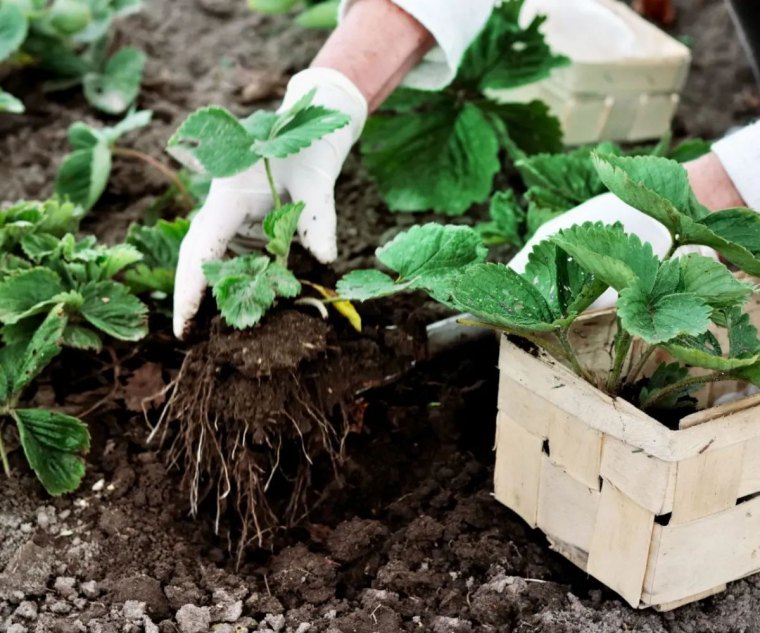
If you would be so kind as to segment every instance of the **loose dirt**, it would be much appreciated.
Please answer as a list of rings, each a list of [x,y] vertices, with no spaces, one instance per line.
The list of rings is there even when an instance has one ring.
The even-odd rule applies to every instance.
[[[271,327],[299,331],[299,337],[273,340],[278,354],[259,354],[268,338],[218,336],[220,329],[188,351],[175,346],[164,322],[140,351],[118,347],[94,361],[69,354],[31,397],[36,404],[56,404],[76,413],[84,411],[94,437],[87,478],[79,493],[51,501],[27,473],[19,454],[13,454],[14,478],[4,481],[0,504],[0,632],[173,633],[267,631],[346,633],[416,631],[447,633],[475,631],[699,633],[760,632],[760,579],[733,582],[724,594],[668,614],[635,611],[550,551],[544,539],[491,498],[496,387],[496,344],[489,340],[429,362],[418,362],[402,381],[375,386],[420,355],[383,328],[421,318],[420,305],[368,307],[365,337],[336,334],[305,311],[285,312],[275,317],[289,322]],[[241,113],[281,95],[282,78],[307,64],[323,36],[291,27],[286,20],[250,15],[238,0],[156,0],[121,30],[123,39],[143,47],[151,56],[141,106],[155,110],[155,126],[128,139],[139,149],[158,156],[168,136],[187,111],[214,101]],[[268,549],[250,549],[238,560],[234,513],[217,507],[207,474],[237,459],[235,438],[253,418],[263,436],[289,416],[297,419],[288,440],[300,439],[285,463],[315,458],[292,530],[272,532]],[[715,136],[751,115],[758,96],[720,0],[681,1],[677,31],[694,38],[695,65],[676,124],[679,132]],[[0,200],[48,195],[58,159],[66,149],[65,130],[71,120],[94,120],[76,92],[44,97],[29,80],[8,87],[25,96],[31,110],[21,118],[0,117]],[[341,269],[368,262],[374,247],[391,233],[421,217],[388,215],[358,164],[353,158],[339,184]],[[87,227],[105,238],[116,238],[157,199],[166,185],[139,165],[118,160],[108,192]],[[192,518],[188,487],[194,480],[192,449],[202,440],[199,433],[188,438],[182,425],[166,419],[150,444],[147,439],[158,418],[164,388],[177,378],[184,360],[187,380],[179,391],[173,409],[213,427],[222,416],[229,433],[220,449],[224,459],[198,473],[198,517]],[[303,393],[328,416],[330,442],[326,443],[317,423],[306,434],[300,404],[281,395]],[[272,508],[289,500],[299,483],[283,470],[268,492]],[[258,478],[270,476],[272,463],[252,460]],[[265,392],[278,421],[259,415]],[[237,504],[236,491],[230,490],[226,503]],[[277,360],[262,369],[258,357]],[[361,385],[372,388],[348,399]],[[321,390],[333,382],[338,394]],[[398,359],[382,356],[399,349]]]

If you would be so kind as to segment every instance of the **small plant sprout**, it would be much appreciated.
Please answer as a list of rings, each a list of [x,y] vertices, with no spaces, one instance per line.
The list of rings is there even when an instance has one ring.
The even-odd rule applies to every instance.
[[[741,379],[760,385],[760,339],[743,308],[755,286],[734,276],[724,264],[696,253],[673,259],[674,252],[683,245],[701,245],[713,248],[726,260],[749,275],[760,275],[760,215],[749,209],[737,208],[711,213],[694,198],[685,170],[676,162],[660,157],[631,157],[595,154],[592,159],[599,180],[621,199],[663,224],[672,236],[672,246],[662,259],[635,235],[626,234],[621,226],[587,223],[564,230],[535,246],[522,275],[504,265],[484,262],[484,249],[476,232],[464,227],[429,225],[413,228],[377,251],[379,262],[399,275],[395,279],[377,270],[353,271],[337,284],[342,298],[361,301],[406,290],[424,290],[437,301],[473,316],[469,322],[525,338],[571,366],[577,373],[610,394],[630,397],[644,410],[693,406],[692,392],[707,382]],[[611,352],[612,365],[603,380],[591,374],[574,351],[569,334],[577,318],[609,287],[618,292],[617,332]],[[647,377],[642,375],[655,349],[667,351],[673,362],[662,364]],[[722,333],[728,347],[722,345],[715,333]]]
[[[253,253],[222,261],[206,262],[204,270],[223,318],[230,326],[241,329],[255,325],[274,304],[277,298],[294,298],[301,293],[301,284],[287,267],[291,245],[305,204],[299,201],[283,204],[278,193],[272,176],[271,161],[296,154],[324,136],[346,125],[350,121],[346,115],[312,104],[313,91],[306,95],[289,110],[279,113],[259,111],[240,121],[222,107],[206,107],[190,115],[169,141],[168,152],[189,167],[202,170],[214,177],[227,177],[241,172],[262,160],[267,175],[273,201],[274,210],[263,220],[263,228],[268,240],[266,247],[267,254]]]
[[[191,209],[195,203],[184,182],[176,172],[153,157],[138,150],[121,146],[117,144],[123,135],[149,125],[152,117],[152,112],[147,110],[132,111],[121,121],[113,126],[96,128],[81,122],[72,123],[68,131],[68,139],[73,151],[64,158],[59,168],[55,185],[56,194],[63,198],[67,198],[87,210],[91,209],[105,191],[111,172],[114,157],[120,157],[142,161],[160,173],[171,183],[187,208]]]
[[[141,0],[0,0],[0,64],[10,69],[34,66],[50,73],[55,77],[42,86],[49,91],[61,90],[81,85],[87,100],[92,106],[108,114],[122,114],[134,103],[140,88],[146,57],[144,53],[132,47],[124,47],[112,53],[109,31],[114,20],[140,10]],[[23,103],[0,90],[0,111],[23,112]]]

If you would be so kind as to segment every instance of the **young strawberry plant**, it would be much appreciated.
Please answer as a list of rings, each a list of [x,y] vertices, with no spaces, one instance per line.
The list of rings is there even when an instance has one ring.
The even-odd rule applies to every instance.
[[[81,84],[86,98],[93,107],[110,114],[119,114],[127,110],[138,94],[145,63],[145,54],[133,47],[123,47],[111,55],[109,32],[113,20],[135,12],[140,9],[140,0],[4,0],[0,0],[0,65],[11,69],[33,65],[51,73],[55,78],[44,86],[50,90],[66,89]],[[0,111],[20,112],[24,109],[22,103],[7,93],[0,92]]]
[[[0,461],[7,477],[10,473],[10,467],[3,439],[4,427],[10,422],[15,425],[20,442],[28,462],[48,492],[54,496],[77,489],[85,471],[82,455],[89,451],[90,437],[86,426],[77,418],[60,413],[41,409],[27,409],[19,407],[19,400],[23,391],[45,368],[60,351],[63,333],[67,326],[67,317],[63,304],[55,304],[50,309],[28,343],[18,343],[0,348]]]
[[[266,247],[268,254],[254,253],[237,257],[226,261],[209,262],[204,265],[204,270],[223,318],[229,325],[241,329],[255,325],[278,298],[294,298],[301,292],[301,284],[287,267],[290,248],[305,203],[296,201],[283,204],[275,186],[271,169],[271,160],[285,158],[307,148],[316,140],[346,125],[350,119],[344,114],[312,104],[314,94],[312,90],[288,110],[281,113],[258,111],[241,121],[222,107],[203,108],[190,115],[168,142],[168,152],[189,167],[203,170],[213,177],[227,177],[242,172],[262,160],[269,181],[274,207],[273,211],[264,219],[263,228],[268,240]]]
[[[325,29],[331,29],[337,27],[337,17],[340,0],[248,0],[249,7],[254,11],[266,14],[283,14],[297,8],[301,10],[295,19],[296,23],[306,28]]]
[[[116,144],[124,134],[149,125],[153,113],[147,110],[129,112],[123,120],[113,126],[96,128],[81,122],[72,123],[68,131],[68,139],[73,151],[64,158],[59,168],[55,185],[56,194],[77,204],[86,210],[91,209],[103,193],[107,185],[111,172],[114,157],[121,157],[133,160],[139,160],[161,173],[172,185],[175,191],[180,195],[188,209],[194,207],[194,201],[185,184],[176,172],[153,157],[140,151]]]
[[[492,192],[494,176],[501,170],[500,152],[516,146],[526,153],[560,151],[562,144],[560,124],[542,102],[500,104],[488,97],[491,91],[518,87],[546,78],[553,69],[565,65],[568,60],[551,52],[540,30],[544,18],[536,18],[525,29],[519,26],[518,17],[524,0],[508,0],[495,9],[484,30],[467,51],[457,76],[450,86],[439,92],[419,91],[405,88],[396,91],[377,114],[370,118],[364,132],[362,146],[364,161],[389,207],[395,211],[422,211],[431,210],[460,216],[474,204],[485,201]]]
[[[475,227],[489,246],[503,244],[521,247],[541,225],[607,190],[597,173],[592,157],[596,153],[620,156],[650,155],[667,157],[682,163],[696,158],[710,151],[710,144],[699,139],[688,140],[672,148],[669,135],[653,147],[641,147],[625,151],[614,143],[605,142],[595,146],[557,154],[542,153],[529,156],[521,152],[514,153],[513,157],[525,189],[521,200],[513,190],[497,192],[492,196],[489,210],[490,220]]]
[[[600,182],[623,200],[663,224],[672,236],[673,246],[662,259],[655,255],[650,244],[624,232],[620,225],[586,224],[567,229],[534,247],[524,273],[520,274],[504,265],[484,262],[471,230],[460,227],[417,227],[398,237],[377,253],[382,264],[399,274],[395,279],[379,271],[354,271],[337,285],[343,299],[364,300],[404,290],[421,289],[442,303],[472,315],[471,322],[525,338],[572,366],[577,373],[611,394],[630,396],[645,411],[694,403],[689,394],[707,382],[740,379],[760,385],[760,339],[743,308],[755,286],[736,278],[724,264],[698,254],[672,258],[680,246],[699,245],[714,248],[727,262],[752,275],[760,275],[760,215],[749,209],[737,208],[711,213],[695,199],[685,170],[677,163],[666,158],[595,155],[593,159]],[[609,287],[618,291],[617,332],[611,353],[612,365],[603,378],[593,375],[582,363],[571,344],[569,333],[576,319]],[[641,376],[654,349],[664,349],[675,362],[660,365],[647,379]]]

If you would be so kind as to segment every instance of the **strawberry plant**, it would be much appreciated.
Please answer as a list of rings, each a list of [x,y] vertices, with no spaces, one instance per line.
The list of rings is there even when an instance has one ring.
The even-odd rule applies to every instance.
[[[308,147],[316,140],[346,125],[350,121],[346,115],[312,104],[313,90],[286,111],[279,113],[258,111],[240,121],[224,108],[214,106],[201,109],[190,115],[168,142],[168,152],[189,167],[202,170],[214,177],[233,176],[263,160],[274,204],[274,210],[264,219],[263,228],[268,240],[266,247],[268,254],[254,253],[237,257],[226,261],[206,262],[204,270],[222,315],[229,325],[242,329],[256,324],[279,297],[292,299],[301,292],[301,284],[287,267],[290,248],[305,203],[296,201],[283,205],[272,178],[271,161],[293,155]]]
[[[124,47],[111,54],[109,31],[113,20],[133,13],[140,9],[140,0],[0,0],[0,65],[11,69],[33,65],[51,73],[56,78],[46,83],[45,88],[51,90],[67,89],[81,84],[86,98],[93,107],[109,114],[119,114],[127,110],[138,94],[145,63],[145,54],[133,47]],[[0,92],[0,111],[20,112],[24,109],[22,103],[7,93]]]
[[[618,155],[641,155],[664,156],[680,162],[685,162],[697,158],[710,150],[710,144],[698,139],[692,139],[671,148],[671,137],[666,137],[653,147],[643,147],[625,151],[614,143],[605,142],[595,146],[557,154],[541,153],[530,156],[518,151],[513,157],[525,189],[521,200],[513,190],[497,192],[492,196],[489,211],[490,221],[475,226],[487,245],[508,244],[517,247],[522,246],[542,224],[606,191],[606,187],[598,175],[593,159],[594,153]]]
[[[450,86],[438,93],[400,88],[368,122],[363,136],[362,151],[365,164],[389,207],[395,211],[420,211],[431,210],[460,216],[474,204],[486,201],[492,190],[494,177],[501,169],[500,154],[502,150],[516,147],[527,153],[560,151],[562,143],[560,124],[543,103],[500,103],[489,98],[491,91],[522,86],[546,78],[553,69],[568,63],[568,59],[552,54],[540,30],[544,18],[536,18],[525,29],[519,26],[517,19],[524,0],[508,0],[495,9],[485,28],[466,53],[457,76]]]
[[[665,226],[674,243],[663,259],[636,236],[626,234],[620,225],[586,224],[569,228],[536,245],[522,275],[504,265],[483,262],[483,248],[472,229],[431,225],[413,228],[378,251],[380,262],[398,274],[395,278],[376,270],[352,272],[339,282],[338,289],[343,299],[364,300],[404,290],[422,289],[442,303],[472,315],[471,323],[493,328],[529,340],[571,366],[581,376],[613,395],[626,394],[645,410],[694,405],[690,393],[707,382],[734,379],[748,380],[760,386],[760,340],[743,307],[755,289],[753,284],[737,279],[724,264],[697,254],[673,259],[676,249],[687,244],[713,247],[725,260],[751,275],[760,275],[760,215],[749,209],[737,208],[711,213],[695,199],[685,170],[676,162],[660,157],[631,157],[596,154],[593,159],[598,178],[612,193]],[[609,287],[617,291],[617,332],[611,353],[612,365],[604,377],[594,376],[582,363],[572,347],[569,333],[576,319]],[[660,366],[647,378],[641,376],[654,349],[664,349],[674,361]]]
[[[170,168],[151,156],[140,151],[117,144],[123,135],[146,126],[151,122],[152,112],[147,110],[133,111],[129,112],[123,120],[113,126],[96,128],[81,122],[72,123],[68,131],[68,139],[73,151],[64,158],[59,168],[55,184],[55,191],[58,196],[65,198],[88,210],[96,203],[106,188],[111,172],[114,157],[120,157],[142,161],[168,179],[190,209],[195,204],[182,179]]]
[[[283,14],[297,8],[301,10],[295,19],[296,23],[306,28],[329,29],[336,27],[339,4],[339,0],[248,0],[249,7],[254,11],[266,14]]]

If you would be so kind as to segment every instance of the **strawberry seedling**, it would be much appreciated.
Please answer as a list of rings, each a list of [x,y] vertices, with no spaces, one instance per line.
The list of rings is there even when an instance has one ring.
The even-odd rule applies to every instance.
[[[631,395],[643,410],[694,405],[690,393],[707,382],[740,379],[760,385],[760,339],[743,308],[755,287],[736,278],[725,265],[695,253],[676,259],[671,257],[680,246],[699,245],[714,248],[727,262],[752,275],[760,275],[760,215],[749,209],[737,208],[711,213],[694,198],[685,170],[676,162],[661,157],[631,157],[595,154],[593,160],[598,179],[618,197],[666,226],[674,245],[662,259],[654,254],[651,245],[625,233],[621,226],[589,223],[567,229],[534,247],[524,274],[500,264],[486,263],[470,229],[432,225],[412,228],[378,251],[379,261],[399,274],[397,280],[377,270],[351,272],[337,285],[343,299],[360,301],[405,290],[423,290],[442,303],[473,315],[471,322],[525,338],[571,365],[578,374],[611,394]],[[584,367],[570,344],[569,332],[577,318],[609,287],[618,292],[617,332],[611,353],[613,361],[609,372],[601,382]],[[654,349],[664,349],[676,362],[662,365],[647,378],[640,378]],[[722,332],[729,345],[724,350],[714,332]],[[632,358],[632,349],[644,349]],[[694,367],[708,372],[692,373]]]
[[[109,114],[121,114],[134,102],[138,94],[145,63],[145,54],[133,47],[123,47],[111,55],[109,32],[113,20],[133,13],[141,8],[139,0],[5,0],[0,0],[0,65],[15,68],[33,65],[52,74],[56,78],[44,85],[47,90],[60,90],[82,85],[86,99],[94,107]],[[23,112],[23,104],[9,94],[0,92],[0,111]]]
[[[452,215],[462,215],[474,204],[485,201],[492,192],[494,176],[501,170],[500,152],[504,149],[518,148],[527,153],[560,151],[562,145],[560,123],[542,102],[500,104],[488,97],[491,91],[519,87],[546,78],[553,69],[567,64],[568,60],[551,52],[540,30],[544,18],[536,18],[525,29],[519,26],[518,17],[524,0],[506,0],[493,14],[483,31],[468,49],[456,78],[450,86],[437,93],[404,88],[396,91],[377,114],[369,119],[363,136],[362,149],[365,163],[389,207],[395,211],[421,211],[432,210]]]
[[[168,151],[186,165],[206,172],[213,177],[228,177],[241,172],[263,160],[274,204],[274,210],[264,219],[263,228],[269,241],[266,248],[269,255],[254,253],[223,261],[205,263],[204,270],[222,315],[228,324],[239,329],[256,325],[278,298],[294,298],[301,292],[301,284],[287,267],[290,248],[305,203],[300,202],[282,203],[273,180],[270,161],[293,155],[310,146],[313,142],[346,125],[349,120],[346,115],[312,104],[313,90],[287,111],[280,113],[259,111],[240,121],[222,107],[208,107],[191,114],[169,141]]]

